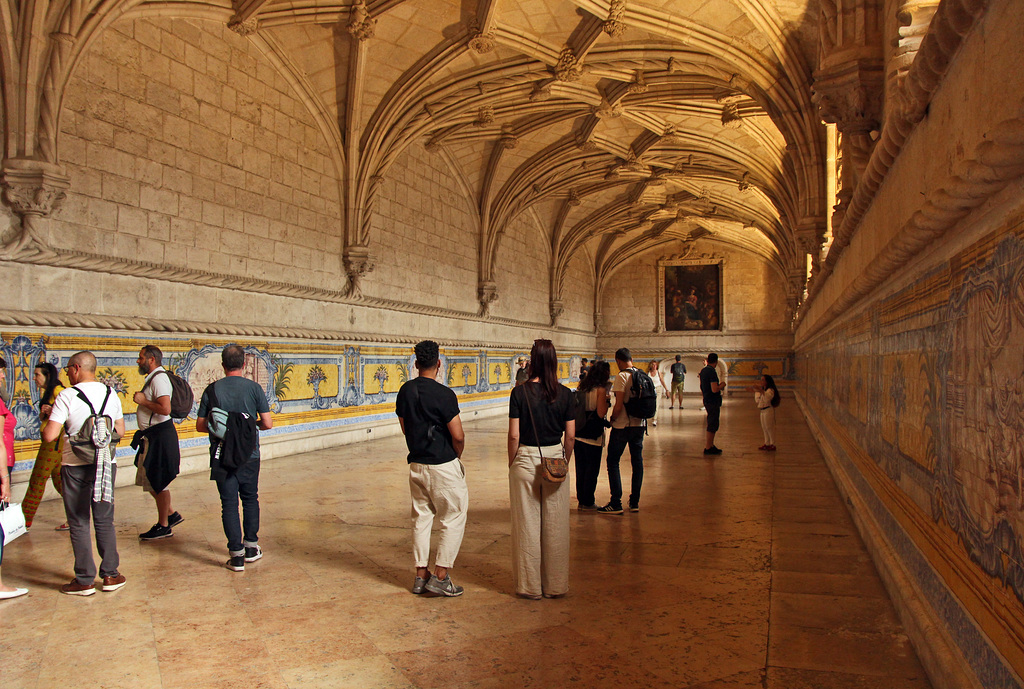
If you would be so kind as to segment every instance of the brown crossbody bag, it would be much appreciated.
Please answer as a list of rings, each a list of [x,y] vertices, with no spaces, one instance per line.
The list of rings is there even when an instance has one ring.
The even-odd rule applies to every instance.
[[[553,483],[561,483],[566,479],[568,472],[568,462],[564,454],[564,450],[563,446],[559,445],[557,456],[547,457],[543,454],[542,448],[538,445],[538,450],[541,455],[541,470],[544,479]],[[530,401],[529,387],[525,387],[524,394],[536,441],[540,442]]]

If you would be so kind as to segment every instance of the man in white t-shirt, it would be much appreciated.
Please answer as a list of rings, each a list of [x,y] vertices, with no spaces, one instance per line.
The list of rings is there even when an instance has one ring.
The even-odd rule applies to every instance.
[[[170,416],[172,388],[170,380],[162,364],[162,352],[156,345],[147,345],[141,348],[137,363],[139,372],[146,376],[142,389],[134,394],[133,400],[138,406],[136,417],[139,430],[132,441],[132,447],[138,450],[136,460],[137,471],[135,483],[155,498],[158,514],[158,522],[138,537],[143,541],[156,540],[171,537],[173,527],[185,520],[172,506],[171,494],[167,487],[178,473],[180,464],[180,451],[176,429]]]
[[[623,451],[629,446],[632,472],[631,489],[628,506],[630,512],[639,512],[639,502],[644,470],[642,453],[644,436],[646,432],[646,420],[628,416],[624,403],[630,398],[632,387],[633,363],[630,349],[621,348],[615,352],[615,359],[619,372],[612,385],[612,391],[615,400],[611,417],[611,428],[606,459],[611,497],[609,503],[597,509],[598,514],[623,515],[622,494],[622,486],[619,464]]]
[[[101,459],[103,466],[82,459],[72,451],[72,442],[65,442],[62,455],[63,498],[75,560],[75,579],[61,587],[62,592],[70,595],[87,596],[95,593],[96,570],[90,538],[90,518],[95,527],[96,546],[101,558],[99,571],[103,591],[114,591],[125,585],[127,579],[118,571],[119,561],[113,518],[114,512],[112,489],[116,475],[116,462],[112,460],[113,446],[109,460]],[[91,352],[81,351],[72,356],[66,367],[68,378],[72,385],[61,392],[54,402],[48,422],[41,432],[42,441],[49,442],[56,440],[63,426],[69,439],[76,435],[91,415],[89,407],[78,395],[83,393],[97,414],[108,416],[112,419],[117,438],[123,437],[125,431],[121,404],[118,394],[96,379],[96,358]],[[109,471],[109,484],[103,482],[103,497],[96,499],[97,474]]]

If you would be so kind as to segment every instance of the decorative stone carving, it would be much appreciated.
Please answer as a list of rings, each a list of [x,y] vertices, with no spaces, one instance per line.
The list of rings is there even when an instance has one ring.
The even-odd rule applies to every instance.
[[[744,192],[750,189],[751,185],[749,181],[749,172],[744,172],[740,179],[738,183],[738,191]]]
[[[591,106],[591,113],[599,119],[614,118],[622,117],[623,109],[620,105],[611,103],[603,98],[600,104],[596,106]]]
[[[251,17],[241,22],[236,18],[232,19],[228,24],[228,28],[241,36],[246,37],[257,33],[259,29],[259,22],[257,17]]]
[[[478,300],[481,306],[480,313],[482,317],[488,316],[493,303],[497,302],[499,298],[498,287],[496,283],[491,281],[486,281],[479,284],[478,289]]]
[[[0,173],[0,187],[3,191],[3,201],[21,217],[21,225],[6,240],[0,248],[0,256],[12,258],[31,244],[44,246],[36,225],[38,220],[49,216],[65,200],[70,181],[59,166],[40,161],[20,159],[8,159]]]
[[[552,299],[549,304],[549,311],[552,327],[556,326],[558,320],[564,312],[564,302],[560,299]]]
[[[477,119],[473,121],[473,125],[477,127],[482,127],[495,122],[494,107],[486,104],[479,109]]]
[[[581,150],[587,151],[596,149],[596,144],[590,140],[591,130],[587,129],[575,131],[574,140],[577,147]]]
[[[370,256],[368,247],[362,246],[352,246],[345,249],[343,260],[346,273],[348,280],[348,284],[344,294],[349,298],[358,298],[362,296],[360,285],[361,279],[373,270],[374,266]]]
[[[670,56],[667,61],[666,68],[669,73],[674,73],[678,68],[678,61],[674,57]]]
[[[638,94],[647,92],[649,88],[645,79],[643,69],[636,69],[634,79],[627,89],[628,94]]]
[[[626,28],[624,21],[626,6],[626,0],[611,0],[609,8],[608,18],[603,24],[602,30],[609,35],[616,38],[625,32]]]
[[[499,144],[504,148],[508,150],[512,150],[518,147],[519,139],[515,134],[504,129],[501,136],[499,139]]]
[[[582,77],[584,71],[582,61],[577,58],[570,47],[567,46],[562,49],[557,62],[553,70],[554,75],[557,80],[564,82],[578,82]]]
[[[493,51],[495,47],[495,33],[491,31],[484,32],[479,25],[477,18],[475,16],[470,22],[469,28],[470,32],[470,38],[468,42],[470,49],[479,54],[485,54]]]
[[[365,41],[374,36],[376,21],[370,14],[367,8],[365,0],[358,0],[351,7],[347,29],[350,34],[359,41]]]
[[[551,84],[550,80],[542,80],[535,83],[528,99],[532,102],[539,102],[547,100],[551,94]]]
[[[569,190],[568,195],[568,204],[573,207],[577,207],[581,205],[582,199],[578,191],[574,188]]]
[[[898,32],[899,36],[895,50],[887,65],[889,70],[887,87],[890,95],[901,86],[914,60],[939,5],[939,0],[902,0],[897,11]]]
[[[736,128],[740,126],[742,118],[739,112],[738,104],[731,102],[723,105],[721,120],[724,127]]]

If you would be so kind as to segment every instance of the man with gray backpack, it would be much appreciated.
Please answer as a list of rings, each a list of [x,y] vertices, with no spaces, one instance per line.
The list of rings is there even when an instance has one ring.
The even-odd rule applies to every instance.
[[[90,517],[95,529],[96,546],[101,558],[99,574],[102,578],[102,591],[113,592],[126,584],[126,578],[118,572],[119,558],[113,519],[114,512],[113,491],[117,466],[114,457],[117,443],[125,432],[121,403],[117,393],[96,378],[97,359],[91,352],[83,351],[71,356],[66,367],[68,378],[72,385],[61,392],[54,402],[48,422],[41,432],[42,441],[51,442],[57,439],[63,426],[68,436],[62,454],[63,499],[75,560],[75,579],[61,587],[61,592],[69,595],[88,596],[96,592],[96,570],[90,537]]]

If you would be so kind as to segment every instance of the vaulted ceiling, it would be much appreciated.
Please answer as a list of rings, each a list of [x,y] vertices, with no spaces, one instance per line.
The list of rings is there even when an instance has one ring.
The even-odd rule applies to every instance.
[[[54,127],[44,116],[68,77],[59,73],[103,26],[117,18],[149,15],[199,17],[225,22],[260,45],[298,84],[329,141],[336,144],[346,210],[346,264],[367,260],[374,199],[381,182],[404,149],[417,144],[447,160],[478,214],[480,229],[480,285],[490,285],[501,235],[514,219],[527,210],[550,236],[555,292],[571,257],[582,252],[592,260],[598,284],[628,258],[671,242],[707,237],[757,253],[788,278],[790,292],[802,291],[807,256],[797,237],[807,226],[823,227],[825,214],[824,128],[811,101],[811,74],[817,48],[818,4],[809,0],[282,0],[117,0],[91,3],[74,0],[35,14],[56,34],[76,37],[49,52],[53,97],[41,88],[38,105],[24,104],[22,117],[30,124],[38,108],[41,133],[26,124],[20,141],[7,141],[7,154],[53,158]],[[8,61],[34,30],[22,22],[20,38],[8,36]],[[26,65],[32,56],[22,45],[20,56]],[[20,24],[8,15],[6,26]]]

